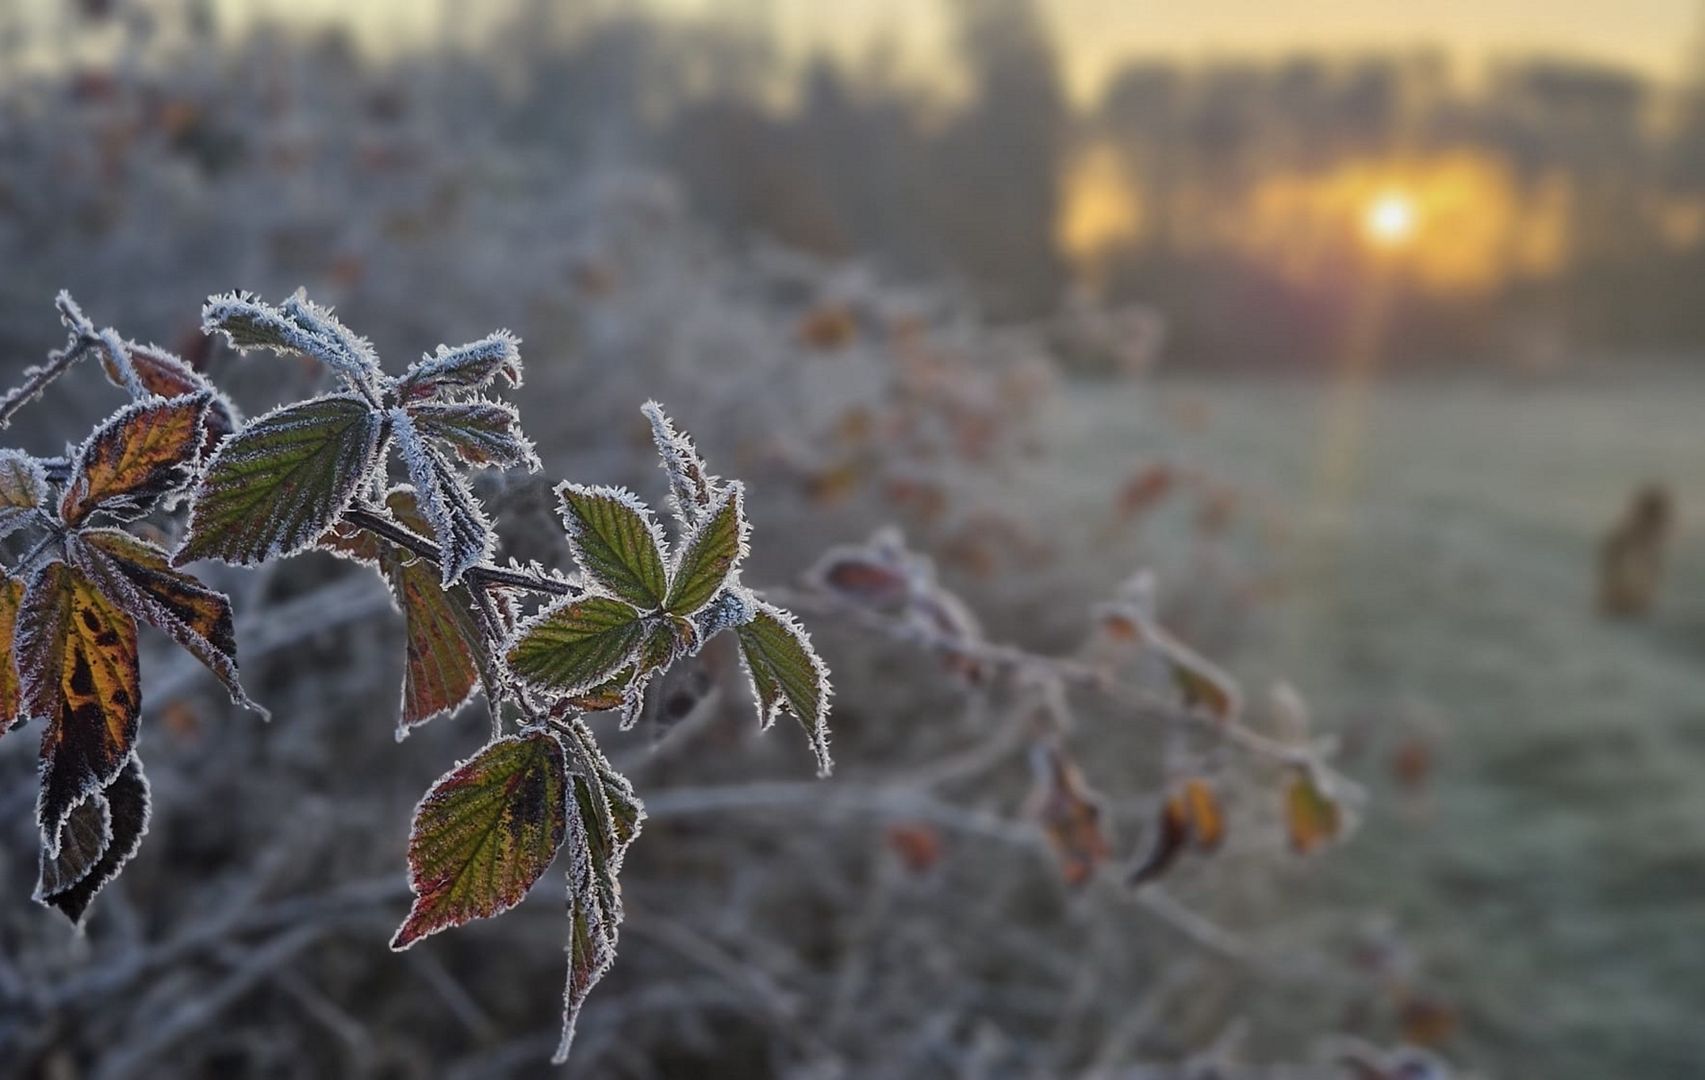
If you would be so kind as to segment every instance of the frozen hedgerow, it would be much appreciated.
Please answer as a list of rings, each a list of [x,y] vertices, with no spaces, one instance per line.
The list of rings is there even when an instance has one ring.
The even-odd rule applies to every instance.
[[[497,534],[465,474],[474,468],[540,468],[513,405],[480,396],[501,374],[511,386],[522,379],[517,339],[505,332],[424,358],[398,379],[385,374],[372,347],[300,293],[276,307],[235,292],[208,301],[203,326],[239,347],[307,353],[340,375],[345,390],[282,406],[245,423],[205,378],[174,356],[94,327],[67,296],[59,301],[72,341],[0,402],[0,424],[83,356],[99,356],[111,381],[132,395],[64,461],[0,450],[0,539],[27,529],[39,534],[0,580],[0,734],[30,720],[44,725],[38,810],[41,867],[34,896],[81,924],[95,896],[134,854],[148,826],[150,791],[135,750],[142,704],[136,624],[154,625],[208,667],[238,703],[258,710],[239,683],[231,604],[180,566],[205,558],[250,566],[309,549],[330,551],[378,570],[404,620],[407,652],[397,737],[484,694],[493,724],[489,742],[433,784],[416,810],[407,853],[414,903],[391,943],[404,950],[425,936],[513,908],[567,847],[569,935],[562,1060],[583,1000],[614,958],[621,911],[619,868],[645,814],[631,786],[604,757],[581,714],[619,708],[630,723],[653,680],[724,631],[738,635],[764,727],[785,707],[801,719],[822,772],[827,770],[828,673],[794,618],[739,583],[749,533],[741,484],[716,480],[654,402],[645,406],[670,480],[679,534],[672,541],[640,498],[624,490],[562,483],[556,492],[578,574],[492,561]],[[174,554],[122,526],[149,518],[167,530],[187,498],[187,532]],[[406,482],[393,484],[392,447]]]

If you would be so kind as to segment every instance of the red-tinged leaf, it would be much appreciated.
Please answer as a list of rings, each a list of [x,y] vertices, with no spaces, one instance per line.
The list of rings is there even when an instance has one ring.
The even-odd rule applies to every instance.
[[[1314,769],[1300,767],[1294,771],[1286,792],[1286,824],[1292,850],[1300,855],[1308,855],[1331,843],[1339,837],[1343,826],[1343,810]]]
[[[504,329],[479,340],[453,349],[440,345],[435,354],[422,356],[398,382],[399,393],[403,401],[414,401],[437,394],[459,391],[477,391],[487,386],[501,374],[512,387],[522,384],[522,368],[518,348],[520,340]]]
[[[839,597],[878,611],[895,612],[903,608],[911,595],[912,582],[904,567],[879,560],[863,547],[846,547],[832,550],[807,574],[807,579],[817,586]]]
[[[209,408],[204,421],[206,437],[202,450],[209,453],[218,442],[235,431],[240,423],[240,416],[235,407],[208,379],[179,357],[160,347],[132,342],[121,342],[122,348],[102,350],[102,366],[110,381],[129,390],[136,397],[154,396],[170,398],[205,393],[209,399]]]
[[[668,577],[663,558],[661,532],[646,505],[624,489],[563,483],[556,490],[572,556],[587,576],[604,590],[644,611],[661,607],[668,589]]]
[[[22,579],[5,577],[0,579],[0,734],[7,732],[17,723],[21,710],[21,691],[16,659],[16,624],[25,589]]]
[[[133,754],[119,775],[101,791],[91,795],[70,815],[57,859],[49,859],[44,851],[34,899],[59,910],[76,926],[81,926],[95,897],[118,874],[139,848],[150,822],[150,790],[139,761]],[[102,840],[96,857],[88,861],[90,826],[99,826]],[[72,842],[82,820],[80,842]]]
[[[16,655],[25,715],[45,721],[38,816],[46,852],[57,856],[61,824],[77,804],[112,781],[129,758],[136,736],[140,707],[136,627],[130,616],[111,602],[94,585],[63,562],[53,562],[30,578],[19,610]]]
[[[505,657],[516,676],[544,692],[574,695],[598,686],[633,661],[647,634],[647,624],[639,611],[623,601],[604,596],[592,596],[558,602],[521,625]]]
[[[329,396],[280,408],[255,419],[220,445],[203,474],[190,516],[190,533],[174,560],[179,564],[210,557],[238,565],[250,565],[293,554],[315,544],[349,505],[378,462],[382,418],[356,396]]]
[[[890,826],[886,834],[886,844],[899,858],[908,871],[914,874],[928,873],[942,858],[943,845],[939,831],[933,826],[926,823],[902,823]]]
[[[391,412],[393,436],[415,490],[419,511],[429,524],[441,551],[439,566],[441,583],[447,588],[455,584],[466,570],[488,559],[495,549],[495,533],[478,500],[443,454],[424,440],[407,411],[396,409]]]
[[[443,589],[438,569],[427,561],[392,551],[382,560],[391,589],[405,619],[406,661],[399,735],[440,715],[453,715],[471,699],[479,683],[480,673],[474,650],[483,639],[474,611],[474,599],[464,584]]]
[[[742,660],[759,707],[761,728],[768,728],[783,707],[793,714],[807,733],[821,774],[827,776],[833,767],[828,745],[828,719],[831,690],[827,669],[812,646],[809,637],[788,612],[762,602],[751,621],[737,628]]]
[[[705,606],[728,586],[735,568],[747,552],[748,525],[744,515],[742,486],[737,482],[731,484],[705,513],[695,533],[686,540],[673,566],[664,606],[670,613],[690,617]]]
[[[66,547],[72,562],[116,606],[167,634],[214,673],[227,688],[233,701],[247,708],[261,711],[240,686],[232,612],[227,598],[190,575],[171,568],[167,553],[154,545],[119,529],[90,529],[73,536]]]
[[[211,399],[204,393],[167,400],[147,399],[127,405],[98,427],[78,451],[72,465],[72,478],[61,499],[60,514],[67,525],[77,525],[97,510],[131,518],[149,510],[157,500],[186,486],[192,480],[204,437],[203,420]]]
[[[463,402],[429,401],[409,406],[407,412],[422,435],[451,449],[463,463],[477,467],[494,466],[508,468],[524,465],[535,471],[541,466],[535,449],[522,433],[517,409],[507,403],[477,399]]]
[[[10,535],[35,517],[38,509],[46,505],[50,497],[44,472],[39,462],[27,455],[15,450],[0,450],[0,538]]]
[[[432,933],[479,918],[490,917],[517,905],[554,859],[568,828],[567,778],[562,747],[554,736],[544,732],[497,739],[435,783],[417,809],[409,843],[411,886],[417,896],[410,913],[390,943],[393,949],[402,950]]]

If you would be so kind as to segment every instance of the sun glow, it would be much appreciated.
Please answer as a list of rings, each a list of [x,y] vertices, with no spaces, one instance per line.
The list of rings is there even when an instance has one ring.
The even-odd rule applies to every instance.
[[[1397,248],[1405,245],[1413,238],[1417,227],[1417,216],[1415,203],[1407,194],[1397,191],[1383,192],[1369,204],[1364,214],[1363,229],[1369,240],[1377,246],[1387,248]]]

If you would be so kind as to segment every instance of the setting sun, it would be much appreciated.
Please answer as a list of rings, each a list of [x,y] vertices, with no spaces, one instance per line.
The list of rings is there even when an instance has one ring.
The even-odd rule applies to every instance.
[[[1416,213],[1414,201],[1402,192],[1385,192],[1369,205],[1364,216],[1364,231],[1370,240],[1381,247],[1395,247],[1403,245],[1413,237],[1416,226]]]

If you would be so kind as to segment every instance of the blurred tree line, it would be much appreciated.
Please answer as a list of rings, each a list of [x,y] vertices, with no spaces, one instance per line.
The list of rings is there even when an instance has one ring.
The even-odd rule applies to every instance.
[[[941,0],[952,26],[953,70],[933,86],[899,73],[893,41],[878,40],[858,61],[788,55],[761,3],[696,18],[637,15],[632,5],[514,0],[482,11],[477,33],[446,16],[443,40],[384,65],[366,63],[350,40],[325,37],[316,48],[348,51],[350,68],[378,85],[404,71],[430,71],[431,107],[494,133],[519,153],[549,155],[571,170],[633,163],[660,166],[680,180],[696,211],[733,235],[763,235],[821,255],[873,255],[899,274],[963,280],[996,320],[1043,318],[1071,299],[1154,304],[1171,323],[1169,359],[1183,363],[1292,366],[1327,362],[1376,305],[1382,354],[1405,361],[1498,359],[1539,370],[1588,353],[1678,353],[1705,345],[1705,306],[1691,301],[1692,282],[1705,267],[1705,43],[1681,86],[1591,62],[1537,56],[1504,58],[1470,79],[1441,50],[1198,61],[1145,58],[1113,73],[1094,102],[1074,103],[1065,91],[1064,57],[1036,0]],[[1415,206],[1415,236],[1399,246],[1370,243],[1364,223],[1371,202],[1392,191]],[[177,14],[194,43],[215,41],[214,12],[203,0],[158,0],[155,24]],[[123,5],[86,5],[97,20]]]

